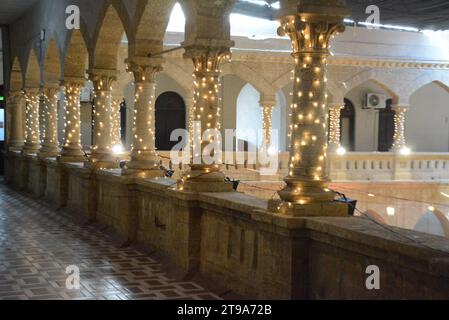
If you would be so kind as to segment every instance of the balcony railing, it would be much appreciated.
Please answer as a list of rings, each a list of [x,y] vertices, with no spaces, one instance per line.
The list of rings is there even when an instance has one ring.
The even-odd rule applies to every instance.
[[[329,172],[332,181],[432,181],[449,180],[449,153],[413,153],[409,155],[401,155],[393,153],[380,153],[354,152],[343,155],[330,154],[329,159]],[[287,175],[289,162],[289,153],[280,153],[278,157],[277,174],[266,176],[260,174],[261,166],[256,163],[252,163],[250,159],[255,159],[255,155],[250,153],[239,153],[235,152],[232,154],[226,153],[228,159],[236,159],[239,157],[245,159],[244,163],[238,164],[234,161],[230,163],[224,163],[223,167],[226,174],[234,178],[249,181],[273,181],[280,180]],[[175,170],[177,174],[189,168],[186,164],[176,165],[170,161],[170,152],[160,152],[162,159],[162,164],[167,168]]]

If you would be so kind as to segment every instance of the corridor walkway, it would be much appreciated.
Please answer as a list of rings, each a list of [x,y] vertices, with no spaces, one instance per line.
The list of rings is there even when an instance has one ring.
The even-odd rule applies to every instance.
[[[162,265],[144,253],[132,248],[121,248],[116,245],[97,229],[91,226],[81,226],[73,222],[70,216],[50,210],[43,205],[11,190],[0,181],[0,299],[98,299],[102,300],[153,299],[215,299],[219,298],[193,282],[182,282],[167,275]],[[80,269],[80,290],[70,290],[66,288],[66,268],[73,265]]]

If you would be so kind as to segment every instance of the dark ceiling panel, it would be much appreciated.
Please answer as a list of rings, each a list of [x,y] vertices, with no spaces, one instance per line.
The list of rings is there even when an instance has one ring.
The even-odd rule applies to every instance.
[[[36,3],[40,0],[0,0],[0,24],[9,24],[15,21],[19,18]]]
[[[420,29],[443,30],[449,30],[449,0],[347,0],[347,4],[352,10],[352,19],[359,22],[365,22],[369,16],[366,12],[366,8],[370,5],[377,5],[380,10],[380,24],[386,24],[413,27]],[[258,5],[245,0],[239,0],[234,11],[264,18],[272,18],[276,16],[276,10],[270,7],[268,3],[273,3],[277,1],[271,0],[265,1],[266,6]]]

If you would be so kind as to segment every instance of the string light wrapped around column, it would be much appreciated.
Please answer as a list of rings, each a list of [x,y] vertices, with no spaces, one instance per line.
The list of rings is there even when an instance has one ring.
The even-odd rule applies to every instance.
[[[112,102],[111,118],[110,119],[112,127],[111,129],[112,133],[112,144],[113,148],[119,146],[121,146],[122,143],[121,138],[121,114],[120,112],[121,104],[123,100],[122,98],[113,97]]]
[[[395,129],[394,133],[392,151],[400,153],[404,155],[408,155],[412,152],[406,145],[405,131],[406,117],[406,113],[409,108],[397,106],[393,108],[395,112],[394,121]]]
[[[26,137],[25,144],[23,148],[23,154],[36,154],[39,149],[40,145],[40,139],[39,116],[40,94],[40,89],[27,89],[25,94],[26,106]]]
[[[341,112],[344,108],[344,105],[340,104],[334,104],[329,106],[329,118],[330,116],[329,123],[329,152],[334,152],[343,153],[343,149],[341,145]]]
[[[156,151],[155,144],[155,96],[156,84],[155,79],[157,74],[162,71],[163,58],[141,58],[135,57],[128,62],[128,70],[134,74],[135,82],[135,99],[134,122],[134,132],[131,156],[131,161],[127,163],[124,173],[128,175],[134,175],[144,178],[163,177],[164,173],[160,168],[160,159]]]
[[[41,107],[43,108],[41,112],[41,117],[43,121],[43,130],[41,147],[39,151],[39,158],[48,158],[57,157],[59,154],[59,150],[58,131],[57,127],[58,119],[57,111],[58,97],[60,90],[59,86],[55,86],[51,87],[47,87],[43,89],[42,96],[42,102]]]
[[[296,215],[347,215],[347,206],[337,208],[334,202],[335,193],[328,189],[329,180],[328,175],[328,159],[327,152],[328,144],[327,67],[329,53],[329,42],[334,35],[345,30],[343,18],[349,14],[349,10],[345,6],[344,1],[317,1],[305,0],[299,1],[282,0],[281,5],[281,11],[285,14],[281,18],[281,27],[277,30],[280,36],[290,36],[295,64],[293,84],[293,102],[291,116],[290,158],[288,175],[285,179],[287,186],[279,192],[282,201],[272,201],[269,206],[270,210],[283,214]]]
[[[270,149],[271,146],[272,148],[272,139],[273,127],[272,125],[273,111],[276,104],[275,98],[271,100],[261,100],[260,103],[261,108],[262,106],[263,124],[263,129],[264,135],[262,141],[262,148],[266,149],[266,150]]]
[[[24,145],[25,137],[23,118],[23,111],[26,106],[25,91],[14,91],[9,94],[6,102],[9,113],[10,112],[11,116],[10,135],[8,141],[8,151],[21,151]]]
[[[225,183],[224,179],[224,175],[221,171],[220,163],[206,164],[203,158],[203,151],[205,147],[212,143],[216,143],[218,150],[222,148],[221,141],[216,141],[216,134],[221,131],[220,80],[221,71],[220,67],[222,63],[230,60],[231,56],[230,49],[231,42],[225,40],[222,46],[194,46],[186,48],[185,56],[192,59],[194,66],[194,71],[193,75],[194,83],[194,94],[192,111],[190,115],[189,127],[191,134],[190,144],[192,157],[190,166],[191,170],[181,178],[178,184],[178,190],[197,191],[207,191],[211,192],[218,191],[232,191],[232,184]],[[203,132],[210,130],[208,136],[203,140]],[[216,154],[210,154],[211,158],[215,158]]]
[[[93,166],[96,168],[115,168],[119,166],[119,162],[115,160],[117,157],[113,154],[112,131],[113,122],[111,121],[112,115],[112,86],[114,81],[116,81],[116,75],[117,71],[113,70],[102,70],[94,69],[89,71],[90,78],[93,83],[94,91],[93,90],[95,104],[93,122],[93,140],[94,144],[92,148],[92,154],[89,162],[85,163]]]
[[[84,87],[85,81],[84,79],[78,79],[74,80],[66,80],[66,82],[62,88],[65,94],[64,105],[64,142],[59,160],[65,162],[83,162],[87,159],[82,149],[81,142],[81,118],[80,109],[81,89]]]

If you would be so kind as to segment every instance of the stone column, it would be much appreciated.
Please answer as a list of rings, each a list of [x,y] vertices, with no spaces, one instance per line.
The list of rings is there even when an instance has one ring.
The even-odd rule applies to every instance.
[[[116,70],[101,70],[95,69],[90,71],[90,77],[94,87],[94,94],[95,106],[94,117],[93,140],[92,154],[89,163],[96,168],[114,168],[119,166],[118,162],[115,159],[112,149],[112,123],[111,119],[112,111],[112,85],[115,80],[116,82]]]
[[[269,208],[282,214],[297,216],[321,216],[334,215],[341,216],[347,214],[347,206],[339,206],[334,202],[335,194],[328,189],[329,180],[327,166],[327,141],[328,137],[327,128],[328,117],[327,98],[327,62],[329,54],[329,41],[334,34],[344,31],[343,18],[349,14],[344,1],[330,0],[303,0],[299,1],[281,0],[281,26],[278,30],[279,35],[283,36],[288,35],[291,39],[295,64],[292,113],[291,111],[290,153],[289,172],[285,180],[287,185],[279,194],[282,199],[281,203],[271,202]]]
[[[340,104],[329,104],[329,115],[330,119],[329,120],[329,147],[328,149],[330,153],[334,153],[338,151],[341,146],[341,112],[344,108],[344,103]]]
[[[8,151],[21,151],[24,145],[25,135],[24,135],[23,112],[26,101],[24,94],[24,92],[18,91],[10,92],[9,96],[7,100],[7,108],[11,115],[10,134],[8,144]]]
[[[394,152],[407,152],[405,133],[406,112],[408,111],[408,107],[396,106],[392,109],[395,111],[395,115],[394,119],[395,127],[392,150]]]
[[[64,107],[65,111],[64,120],[65,125],[64,134],[64,142],[59,160],[62,162],[83,162],[86,160],[86,156],[82,149],[81,142],[81,128],[80,109],[81,107],[80,102],[81,90],[85,84],[85,79],[79,78],[75,78],[71,79],[66,79],[63,89],[65,94],[65,98]]]
[[[213,41],[206,41],[201,45],[196,44],[187,47],[185,56],[192,59],[194,64],[194,98],[191,116],[194,123],[191,129],[193,136],[191,136],[192,158],[190,166],[191,170],[178,182],[178,189],[183,190],[197,192],[225,192],[232,191],[232,184],[226,183],[224,174],[221,170],[221,163],[214,163],[210,164],[203,158],[203,152],[208,145],[214,142],[221,129],[221,112],[219,99],[220,97],[220,78],[221,72],[220,67],[223,62],[230,59],[230,47],[234,44],[230,41],[217,40]],[[208,129],[210,134],[203,140],[203,135]],[[220,140],[217,144],[217,149],[222,147]],[[213,158],[216,154],[209,154]]]
[[[272,124],[273,110],[276,105],[276,100],[274,96],[272,99],[270,99],[262,98],[260,102],[259,102],[263,112],[263,126],[264,136],[262,142],[262,148],[266,148],[268,150],[272,145],[272,135],[273,129]]]
[[[155,148],[155,89],[156,85],[155,80],[156,76],[162,69],[163,59],[155,58],[134,58],[128,61],[128,70],[133,72],[135,80],[135,103],[134,126],[134,135],[131,156],[131,160],[126,166],[123,174],[147,178],[151,178],[164,176],[163,172],[160,168],[160,160]]]
[[[31,154],[37,154],[40,147],[40,135],[39,114],[40,96],[41,94],[40,89],[34,88],[30,89],[27,89],[25,94],[26,98],[26,135],[25,144],[22,151],[24,155]]]
[[[51,158],[59,156],[58,127],[58,117],[57,113],[58,97],[60,90],[60,86],[51,86],[49,87],[45,87],[43,90],[41,109],[41,119],[43,120],[43,124],[42,128],[43,130],[41,147],[38,154],[40,158]]]
[[[120,110],[123,99],[120,95],[120,97],[113,97],[112,99],[111,120],[110,118],[111,124],[112,135],[111,133],[112,144],[113,148],[117,146],[121,146],[122,145],[121,136],[121,115]]]

